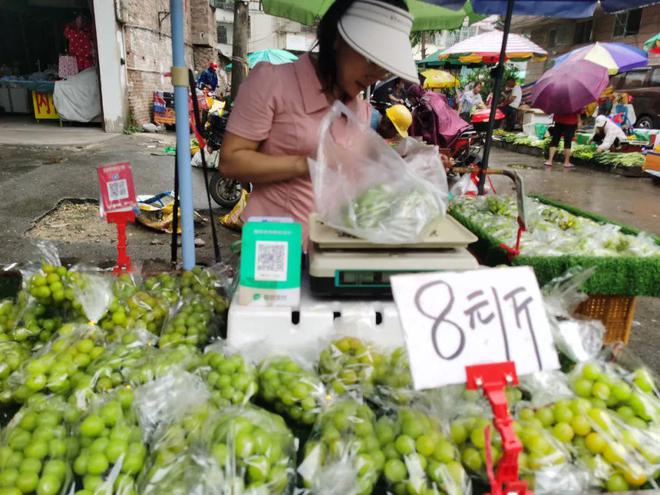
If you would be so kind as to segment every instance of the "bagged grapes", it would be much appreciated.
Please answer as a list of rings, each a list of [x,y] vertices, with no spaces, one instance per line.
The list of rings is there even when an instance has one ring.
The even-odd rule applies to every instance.
[[[78,447],[77,440],[69,437],[69,426],[65,419],[66,403],[59,397],[37,395],[28,400],[13,418],[0,437],[0,492],[10,494],[53,494],[64,493],[72,480],[72,473],[69,459],[76,454]]]
[[[376,418],[369,406],[358,400],[351,398],[341,398],[330,404],[328,408],[320,413],[305,446],[305,457],[297,471],[302,477],[306,487],[311,495],[329,495],[333,493],[341,493],[347,495],[366,495],[371,494],[383,470],[385,459],[376,431]]]
[[[223,407],[230,405],[246,405],[258,391],[258,377],[257,368],[239,353],[227,346],[224,341],[219,340],[205,348],[202,360],[203,364],[197,371],[204,379],[211,391],[211,397],[216,406]]]
[[[5,341],[0,341],[0,405],[12,402],[12,391],[8,379],[12,373],[20,367],[21,363],[29,359],[29,351],[23,344],[9,340]]]
[[[122,388],[91,406],[89,411],[82,417],[73,431],[73,437],[80,443],[80,450],[73,458],[73,470],[76,475],[75,490],[84,494],[91,493],[125,495],[133,495],[137,493],[137,485],[136,481],[144,466],[148,450],[142,439],[138,418],[133,408],[134,395],[130,388]]]
[[[211,299],[194,295],[184,296],[164,325],[160,335],[159,344],[161,348],[174,345],[183,345],[202,346],[208,343],[210,337],[217,337],[219,333],[218,323],[214,321],[215,310]]]
[[[183,345],[181,346],[173,346],[162,349],[158,349],[151,347],[147,347],[144,351],[142,355],[131,368],[124,369],[124,373],[127,383],[134,387],[138,387],[151,381],[172,373],[184,371],[192,371],[200,367],[201,361],[201,353],[196,348],[189,346]]]

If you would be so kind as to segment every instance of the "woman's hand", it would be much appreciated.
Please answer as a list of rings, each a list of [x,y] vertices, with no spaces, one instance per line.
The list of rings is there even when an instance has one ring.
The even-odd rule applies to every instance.
[[[306,156],[297,155],[271,155],[258,151],[260,143],[226,132],[221,149],[220,164],[220,170],[223,176],[244,182],[265,183],[283,181],[308,176],[309,172]]]

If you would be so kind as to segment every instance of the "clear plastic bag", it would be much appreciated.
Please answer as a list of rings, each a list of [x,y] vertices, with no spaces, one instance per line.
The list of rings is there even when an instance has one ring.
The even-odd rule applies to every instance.
[[[520,388],[525,391],[530,397],[529,405],[535,408],[545,406],[562,399],[570,399],[574,397],[574,393],[571,389],[568,377],[560,371],[552,370],[532,373],[520,377]],[[517,404],[520,407],[522,403]]]
[[[174,345],[180,345],[184,344],[196,346],[208,343],[210,337],[218,337],[218,329],[215,323],[213,303],[208,299],[193,295],[189,295],[184,298],[174,312],[170,316],[164,325],[159,340],[159,346],[162,348]]]
[[[227,346],[224,341],[218,341],[204,348],[203,365],[197,372],[201,374],[210,389],[213,402],[219,407],[224,407],[230,405],[246,405],[258,392],[258,375],[256,366],[245,359],[241,354]]]
[[[185,451],[166,464],[151,467],[150,474],[140,485],[140,493],[144,495],[161,495],[166,493],[170,495],[216,495],[226,493],[233,495],[233,492],[226,491],[224,475],[214,457],[204,449],[193,449]]]
[[[421,173],[416,151],[411,153],[404,160],[367,126],[360,123],[356,116],[342,103],[336,102],[321,123],[319,142],[316,160],[310,159],[310,173],[314,189],[316,208],[322,220],[335,228],[376,243],[405,243],[418,241],[430,223],[444,216],[447,206],[447,183],[439,153],[430,158],[425,153],[420,160],[429,159],[434,161],[424,165],[438,170],[432,175]],[[338,131],[333,124],[340,119],[345,119],[347,123],[341,140],[336,140],[335,135]]]
[[[142,433],[142,438],[146,444],[151,443],[158,429],[181,420],[189,412],[205,404],[211,396],[202,378],[187,372],[176,370],[172,372],[135,389],[134,408],[137,414]]]
[[[161,296],[142,289],[136,290],[127,290],[128,297],[124,299],[116,296],[109,306],[108,314],[98,323],[101,327],[110,332],[109,340],[114,341],[120,340],[125,332],[137,328],[143,328],[155,335],[159,335],[171,309],[171,305],[167,299]]]
[[[39,396],[33,398],[20,409],[0,436],[0,491],[7,493],[47,493],[64,493],[71,482],[72,474],[68,460],[77,451],[77,441],[69,439],[69,426],[65,420],[66,403],[59,397]]]
[[[386,459],[381,449],[376,430],[376,418],[369,406],[355,399],[347,398],[335,401],[319,415],[305,446],[305,457],[298,469],[311,495],[329,495],[333,493],[341,493],[347,495],[370,495],[382,472]]]
[[[261,362],[258,369],[259,385],[259,397],[265,402],[269,404],[279,413],[285,415],[298,424],[311,426],[315,421],[317,416],[330,400],[322,381],[311,366],[289,356],[272,356]]]
[[[133,388],[142,385],[176,371],[193,371],[201,366],[201,353],[196,348],[189,346],[172,346],[164,349],[147,348],[142,357],[133,367],[122,370],[126,380]]]
[[[295,476],[296,440],[281,417],[263,409],[252,406],[239,407],[231,406],[208,418],[205,428],[204,445],[212,454],[219,465],[224,477],[223,489],[219,493],[229,495],[255,495],[259,494],[280,495],[291,493]]]
[[[89,381],[91,377],[86,373],[89,364],[104,353],[104,336],[98,327],[87,325],[64,324],[60,329],[57,336],[22,364],[20,368],[12,373],[8,379],[14,401],[23,402],[37,393],[51,393],[67,397],[73,389]]]
[[[470,480],[461,464],[458,450],[455,443],[445,433],[436,413],[421,407],[402,407],[392,416],[383,416],[377,420],[375,431],[382,450],[386,459],[383,469],[385,481],[394,493],[405,493],[408,489],[415,493],[446,493],[450,495],[470,494],[472,490]]]
[[[137,416],[132,407],[134,398],[132,390],[128,388],[121,388],[114,393],[93,404],[90,409],[80,420],[74,429],[73,437],[79,442],[80,450],[72,458],[73,471],[77,475],[75,490],[86,490],[92,493],[101,495],[133,495],[136,491],[137,485],[136,481],[144,466],[147,455],[147,446],[143,443]]]

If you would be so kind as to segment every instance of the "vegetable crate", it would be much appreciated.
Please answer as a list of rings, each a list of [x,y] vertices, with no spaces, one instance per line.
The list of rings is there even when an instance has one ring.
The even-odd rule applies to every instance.
[[[636,302],[635,296],[660,297],[660,257],[647,257],[625,256],[618,257],[565,255],[551,256],[514,255],[503,246],[502,241],[485,232],[481,227],[454,209],[450,213],[480,238],[477,242],[471,245],[471,250],[483,265],[494,266],[506,264],[516,266],[523,265],[532,266],[541,287],[571,269],[595,267],[595,274],[585,282],[582,290],[589,295],[589,299],[580,305],[576,313],[589,318],[601,320],[606,328],[606,342],[628,342],[632,326]],[[540,202],[563,209],[575,215],[589,218],[600,223],[610,223],[620,225],[622,234],[639,235],[639,230],[622,225],[600,216],[538,196],[533,196]],[[656,238],[656,243],[660,245],[660,239]]]
[[[601,321],[606,328],[605,339],[606,344],[621,342],[627,345],[630,336],[636,305],[636,297],[630,296],[590,295],[588,299],[580,304],[575,312],[578,315],[592,319]]]

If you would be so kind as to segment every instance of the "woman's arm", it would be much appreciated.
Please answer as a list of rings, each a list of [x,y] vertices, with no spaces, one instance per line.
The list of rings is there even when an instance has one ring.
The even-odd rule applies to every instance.
[[[264,183],[282,181],[308,175],[307,157],[292,155],[270,155],[257,151],[260,142],[254,141],[226,132],[221,148],[220,165],[221,172],[224,176],[245,182]]]

